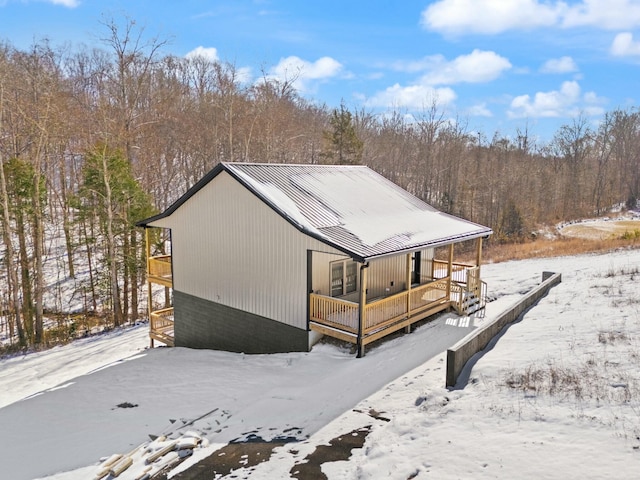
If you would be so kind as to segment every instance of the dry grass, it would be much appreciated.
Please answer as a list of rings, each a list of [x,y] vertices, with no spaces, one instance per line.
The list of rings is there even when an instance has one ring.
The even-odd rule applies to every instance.
[[[640,221],[636,220],[596,220],[594,221],[581,222],[569,225],[562,228],[562,235],[567,237],[582,238],[587,238],[596,240],[601,239],[622,238],[626,237],[630,239],[636,238],[640,238]]]
[[[540,237],[534,240],[519,243],[501,244],[488,244],[485,248],[483,253],[484,263],[495,263],[512,260],[578,255],[588,253],[606,252],[623,248],[640,248],[640,220],[603,220],[580,222],[563,227],[560,235],[549,238]]]
[[[630,239],[618,238],[593,240],[581,238],[559,238],[555,239],[542,239],[521,243],[490,245],[483,249],[483,263],[494,263],[532,258],[568,256],[590,253],[605,252],[623,248],[640,248],[640,239]]]
[[[587,361],[580,365],[569,367],[554,361],[548,361],[546,365],[531,364],[522,371],[510,371],[505,375],[504,384],[508,388],[521,391],[529,395],[547,395],[565,399],[588,400],[593,400],[599,404],[612,404],[616,405],[627,404],[631,401],[640,397],[640,387],[637,378],[625,372],[614,372],[592,359]]]

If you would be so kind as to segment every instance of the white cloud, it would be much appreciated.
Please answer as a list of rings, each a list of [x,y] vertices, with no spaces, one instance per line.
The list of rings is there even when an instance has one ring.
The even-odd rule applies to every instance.
[[[481,51],[476,49],[471,53],[467,55],[462,55],[449,62],[445,61],[444,57],[440,56],[429,57],[433,60],[429,68],[429,72],[422,77],[421,83],[429,85],[437,85],[461,83],[479,83],[491,81],[499,77],[503,71],[510,69],[512,65],[507,59],[491,51]]]
[[[239,82],[247,84],[251,82],[253,75],[252,68],[250,67],[241,67],[237,69],[236,73],[236,77]]]
[[[579,70],[575,62],[570,56],[564,56],[556,59],[551,59],[544,63],[541,68],[541,71],[545,73],[570,73]]]
[[[640,3],[636,0],[584,0],[576,4],[571,5],[563,15],[562,22],[562,27],[569,27],[590,26],[608,30],[612,30],[629,29],[640,25]]]
[[[207,47],[199,46],[186,54],[186,58],[202,57],[206,59],[214,62],[219,60],[217,49],[213,47]]]
[[[528,30],[545,27],[555,27],[568,28],[586,26],[609,30],[626,29],[640,26],[640,3],[636,0],[583,0],[570,4],[561,0],[550,1],[538,0],[438,0],[426,8],[421,14],[421,23],[427,29],[444,33],[460,34],[467,33],[494,34],[517,29]]]
[[[329,57],[323,57],[314,62],[306,61],[296,56],[291,56],[281,60],[273,69],[273,73],[284,78],[286,75],[293,76],[298,76],[307,79],[321,79],[333,77],[341,70],[342,66],[339,62]]]
[[[398,108],[405,107],[413,109],[422,109],[433,104],[434,100],[438,105],[445,105],[453,102],[456,98],[455,92],[450,88],[436,88],[426,85],[412,85],[404,87],[396,84],[383,91],[378,92],[372,97],[366,100],[365,105],[372,107]]]
[[[616,35],[610,49],[611,53],[616,56],[640,56],[640,42],[634,41],[632,33],[628,32],[624,32]]]
[[[397,83],[382,91],[376,93],[365,101],[366,106],[376,107],[421,109],[435,102],[442,105],[452,103],[457,96],[453,89],[443,86],[461,83],[473,83],[488,82],[495,79],[501,75],[503,71],[510,69],[512,65],[507,59],[491,51],[476,50],[467,55],[461,55],[450,61],[441,55],[429,56],[417,61],[396,63],[393,68],[404,71],[413,72],[425,72],[419,79],[412,84],[403,86]],[[474,109],[474,115],[491,116],[491,112],[484,105]]]
[[[293,81],[294,86],[301,92],[309,91],[311,82],[325,80],[336,76],[341,72],[343,67],[341,63],[330,57],[322,57],[314,62],[310,62],[302,59],[296,56],[292,56],[281,59],[279,63],[270,70],[270,77],[283,81]]]
[[[48,2],[46,3],[51,3],[54,5],[61,5],[70,8],[74,8],[79,6],[81,1],[77,0],[45,0]]]
[[[599,98],[594,92],[588,92],[583,95],[579,84],[575,81],[567,81],[562,84],[560,89],[547,92],[538,92],[532,99],[528,94],[519,96],[514,98],[507,113],[510,118],[566,117],[567,116],[575,116],[581,112],[584,112],[590,115],[602,114],[604,110],[600,105],[604,103],[604,99]]]
[[[219,62],[219,58],[217,49],[213,47],[207,47],[199,46],[184,55],[188,59],[201,58],[207,61],[214,62]],[[253,78],[253,72],[251,67],[238,67],[232,66],[235,80],[241,83],[247,84],[251,82]]]
[[[471,107],[466,110],[466,114],[469,116],[486,117],[493,117],[493,113],[487,108],[486,103],[480,103],[482,104],[475,105]]]
[[[447,33],[472,33],[493,34],[512,29],[530,29],[553,25],[557,23],[560,12],[564,4],[558,5],[546,3],[541,3],[537,0],[440,0],[433,3],[422,12],[421,22],[427,29]]]

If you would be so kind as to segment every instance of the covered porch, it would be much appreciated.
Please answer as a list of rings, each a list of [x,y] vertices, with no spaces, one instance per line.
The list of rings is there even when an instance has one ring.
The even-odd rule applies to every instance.
[[[369,295],[369,272],[371,264],[367,262],[358,264],[359,269],[356,295],[337,297],[312,291],[309,295],[309,329],[354,344],[356,344],[359,358],[364,355],[366,345],[402,329],[409,333],[411,325],[432,315],[453,308],[459,315],[469,315],[484,308],[486,300],[486,283],[481,280],[480,272],[482,248],[482,238],[476,238],[475,263],[454,262],[454,243],[447,246],[447,260],[432,258],[425,264],[430,266],[429,271],[416,273],[416,257],[420,258],[420,252],[411,252],[402,254],[405,261],[403,289],[398,292],[388,292],[388,287],[382,295]]]

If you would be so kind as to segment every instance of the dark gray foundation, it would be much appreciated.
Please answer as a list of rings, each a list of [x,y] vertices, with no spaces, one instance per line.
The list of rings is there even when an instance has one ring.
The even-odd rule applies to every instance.
[[[260,353],[277,353],[309,350],[308,332],[270,319],[177,291],[174,291],[174,324],[175,346],[182,347],[220,350],[255,354]]]

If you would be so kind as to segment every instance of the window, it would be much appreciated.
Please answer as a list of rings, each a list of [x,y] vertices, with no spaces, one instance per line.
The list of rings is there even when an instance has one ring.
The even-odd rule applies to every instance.
[[[352,260],[346,260],[331,263],[331,296],[336,297],[357,291],[357,263]]]
[[[344,262],[337,262],[332,264],[331,269],[331,296],[334,297],[343,295],[344,285]]]

